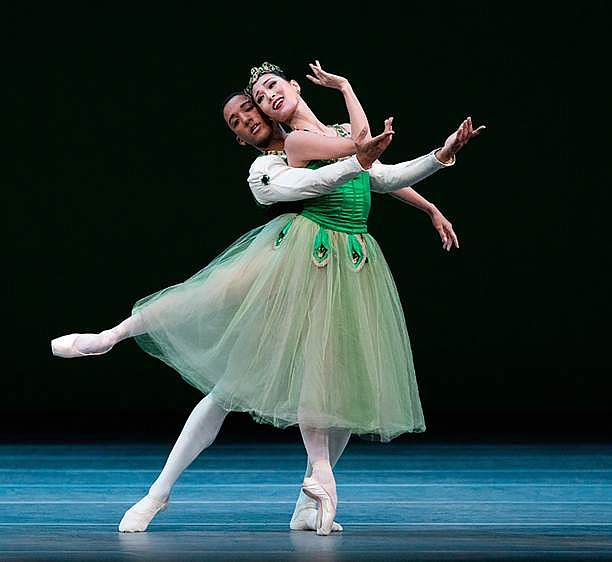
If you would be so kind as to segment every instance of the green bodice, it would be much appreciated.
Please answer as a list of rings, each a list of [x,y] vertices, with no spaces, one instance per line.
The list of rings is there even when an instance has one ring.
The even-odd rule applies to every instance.
[[[367,233],[367,220],[371,203],[369,174],[362,171],[359,175],[328,194],[315,198],[304,200],[304,209],[301,214],[305,217],[326,228],[349,233]],[[310,164],[308,168],[315,169],[329,163],[324,161],[318,161]]]
[[[313,242],[312,255],[312,261],[317,267],[322,268],[326,266],[332,254],[332,242],[328,230],[338,231],[346,233],[346,254],[350,261],[355,272],[359,272],[368,261],[366,240],[363,233],[367,233],[367,220],[371,204],[370,187],[370,178],[368,172],[362,172],[355,177],[328,194],[314,198],[304,200],[301,215],[314,222],[320,226]],[[291,218],[280,230],[274,244],[274,248],[279,248],[288,234],[295,219]],[[307,168],[317,169],[334,161],[312,161]],[[340,125],[333,125],[340,137],[349,135]]]

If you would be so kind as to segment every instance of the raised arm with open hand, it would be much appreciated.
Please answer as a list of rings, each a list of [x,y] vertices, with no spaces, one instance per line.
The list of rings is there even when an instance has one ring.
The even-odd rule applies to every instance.
[[[314,75],[306,75],[309,80],[318,85],[338,90],[343,94],[348,112],[352,131],[356,134],[366,128],[367,132],[366,137],[366,141],[370,134],[368,121],[365,112],[362,107],[348,80],[344,77],[332,74],[323,70],[318,60],[314,64],[310,63],[309,65]]]

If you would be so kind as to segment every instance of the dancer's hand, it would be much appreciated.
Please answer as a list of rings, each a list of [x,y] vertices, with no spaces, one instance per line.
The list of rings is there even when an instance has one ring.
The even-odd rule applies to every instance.
[[[392,128],[393,117],[388,117],[384,123],[384,131],[379,135],[366,141],[368,133],[368,129],[364,128],[355,140],[356,152],[356,156],[359,162],[364,169],[369,169],[372,165],[388,147],[392,140],[394,132]]]
[[[484,125],[480,126],[476,129],[473,128],[471,117],[467,117],[461,124],[458,129],[447,138],[442,149],[436,152],[436,156],[442,163],[450,163],[453,159],[454,155],[469,142],[469,140],[480,134],[480,132],[486,128]]]
[[[450,251],[454,244],[455,248],[459,248],[459,244],[458,239],[452,227],[452,225],[440,211],[435,208],[431,216],[432,224],[439,234],[442,241],[442,246],[446,251]]]
[[[318,60],[316,60],[315,64],[309,63],[309,65],[314,75],[305,75],[309,80],[318,85],[338,90],[341,90],[346,87],[349,83],[347,79],[343,77],[329,73],[323,70]]]

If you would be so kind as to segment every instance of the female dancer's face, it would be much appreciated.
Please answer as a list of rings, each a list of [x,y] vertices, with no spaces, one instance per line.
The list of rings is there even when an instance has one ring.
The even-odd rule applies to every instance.
[[[293,115],[297,107],[299,100],[299,86],[295,80],[287,81],[277,75],[271,74],[263,74],[253,85],[253,98],[263,112],[275,121],[283,123],[287,123]]]

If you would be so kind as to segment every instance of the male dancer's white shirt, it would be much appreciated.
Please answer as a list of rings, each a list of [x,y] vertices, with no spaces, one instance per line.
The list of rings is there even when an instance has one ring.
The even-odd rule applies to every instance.
[[[254,197],[260,204],[267,205],[280,202],[294,201],[317,197],[331,192],[363,171],[367,171],[370,176],[371,191],[382,193],[386,193],[415,184],[440,169],[452,166],[456,159],[447,164],[440,162],[435,155],[437,149],[416,159],[392,165],[386,165],[376,161],[369,170],[364,170],[355,155],[345,159],[316,169],[289,167],[281,154],[263,155],[255,160],[249,170],[248,183]]]

